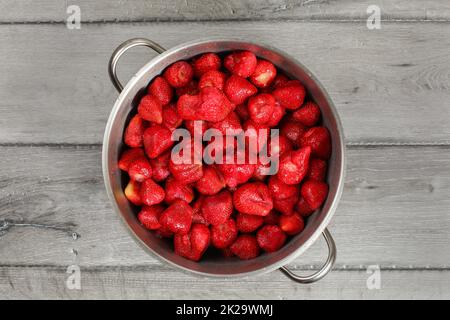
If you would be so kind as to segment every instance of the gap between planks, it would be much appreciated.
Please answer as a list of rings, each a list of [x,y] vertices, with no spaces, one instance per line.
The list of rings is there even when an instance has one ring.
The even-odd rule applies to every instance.
[[[383,142],[371,141],[369,142],[346,142],[346,148],[351,149],[356,149],[373,148],[380,147],[378,148],[396,147],[394,148],[403,147],[414,148],[431,147],[450,148],[450,141],[446,142]],[[68,149],[72,148],[75,149],[79,148],[82,149],[97,149],[102,148],[103,144],[99,143],[32,143],[0,143],[0,147],[12,147],[25,148],[30,147],[43,148],[41,147]]]
[[[168,270],[179,271],[169,265],[158,262],[158,265],[142,265],[138,264],[134,265],[103,265],[99,266],[93,265],[82,265],[80,266],[83,270],[93,272],[112,271],[116,270],[127,271],[161,271]],[[450,271],[450,266],[399,266],[393,265],[391,266],[379,266],[379,270],[384,272],[415,271],[446,272]],[[55,270],[66,269],[68,265],[60,264],[62,265],[54,264],[0,264],[0,269],[5,268],[28,268],[32,269],[43,268],[50,270]],[[367,269],[375,265],[346,265],[338,264],[333,267],[332,271],[353,272],[359,272],[369,270]],[[318,265],[303,265],[291,266],[287,265],[288,269],[294,271],[313,271],[322,268]]]
[[[146,19],[109,19],[81,21],[81,25],[85,24],[94,25],[123,24],[156,23],[197,23],[244,22],[300,22],[305,23],[309,22],[314,23],[366,23],[368,19],[354,18],[330,17],[325,19],[312,17],[308,18],[257,18],[240,18],[198,19],[152,19],[154,18]],[[446,19],[438,18],[421,18],[385,18],[380,20],[381,23],[441,23],[446,24],[450,22],[450,18]],[[63,25],[67,24],[65,20],[44,20],[40,21],[0,21],[0,25],[55,25],[59,24]]]

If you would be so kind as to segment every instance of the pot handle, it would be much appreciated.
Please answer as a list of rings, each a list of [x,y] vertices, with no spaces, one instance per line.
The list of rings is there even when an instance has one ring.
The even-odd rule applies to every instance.
[[[323,232],[323,237],[325,238],[328,248],[329,252],[328,257],[325,263],[320,270],[313,274],[308,276],[300,276],[291,271],[285,266],[280,268],[280,272],[281,271],[288,277],[294,281],[304,284],[312,283],[317,281],[321,279],[327,275],[331,270],[335,262],[336,258],[336,246],[333,238],[327,228]]]
[[[116,73],[117,69],[117,64],[121,56],[128,50],[134,47],[141,46],[145,46],[150,48],[160,54],[167,50],[165,49],[158,44],[148,39],[142,38],[134,38],[126,41],[121,44],[116,48],[111,57],[108,64],[108,71],[110,79],[115,87],[119,93],[123,90],[123,86],[119,80]]]

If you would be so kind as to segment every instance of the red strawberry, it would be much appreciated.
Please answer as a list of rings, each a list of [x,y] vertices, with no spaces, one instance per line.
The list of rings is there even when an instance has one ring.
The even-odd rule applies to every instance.
[[[299,192],[297,191],[294,195],[288,198],[282,199],[273,199],[273,205],[274,209],[275,209],[284,215],[292,215],[294,212],[294,208],[298,201],[299,196]]]
[[[192,220],[193,216],[193,210],[186,201],[182,200],[175,200],[167,209],[163,211],[160,217],[159,221],[162,226],[174,233],[180,233],[184,234],[188,233],[191,227]]]
[[[273,252],[279,250],[284,244],[286,240],[286,235],[281,229],[281,228],[275,225],[266,225],[258,231],[256,236],[258,244],[260,248],[267,252]]]
[[[131,162],[128,172],[131,179],[138,182],[143,182],[143,181],[152,177],[152,168],[148,160],[144,157],[135,160]]]
[[[235,109],[236,114],[239,116],[240,120],[245,121],[249,119],[249,115],[247,107],[245,104],[239,104],[241,105],[237,105]]]
[[[198,84],[196,80],[191,80],[187,85],[180,88],[176,88],[176,95],[179,97],[186,94],[189,95],[197,95],[199,92]]]
[[[128,149],[123,152],[118,163],[119,168],[124,171],[128,171],[130,164],[136,159],[141,158],[145,158],[144,152],[142,149],[138,148],[131,148],[133,149]]]
[[[257,93],[257,88],[253,85],[246,79],[236,75],[231,75],[226,82],[224,87],[224,91],[230,101],[237,105],[242,104],[250,97]]]
[[[199,95],[194,95],[185,94],[179,97],[176,105],[177,111],[177,113],[181,119],[188,120],[199,120],[197,116],[197,114],[200,108],[201,104],[201,99]]]
[[[277,175],[280,180],[286,184],[296,184],[300,183],[305,176],[308,170],[311,151],[311,147],[304,147],[298,150],[287,152],[281,157],[279,167],[278,175]]]
[[[270,129],[264,124],[258,124],[254,122],[254,121],[250,119],[245,122],[243,126],[246,136],[247,146],[250,146],[256,147],[256,152],[261,152],[266,145],[267,140],[270,136]],[[251,147],[249,151],[253,151],[253,148]]]
[[[257,59],[254,53],[247,51],[240,51],[232,53],[225,57],[224,61],[224,65],[226,69],[227,69],[232,73],[244,78],[246,78],[253,74],[256,68],[257,63]]]
[[[172,150],[172,155],[169,164],[169,169],[173,176],[182,183],[187,184],[193,183],[200,179],[203,175],[203,168],[201,160],[202,150],[202,144],[192,139],[185,141],[184,139],[181,143],[181,149],[177,152],[174,150]],[[185,150],[191,154],[184,155]]]
[[[284,215],[280,217],[279,225],[282,231],[283,231],[288,235],[295,235],[303,231],[305,225],[303,219],[299,214],[295,213],[295,214],[288,216]]]
[[[169,163],[169,169],[173,176],[182,183],[187,184],[193,183],[201,179],[203,175],[203,171],[202,164],[190,163],[192,164],[185,164],[181,163],[176,165],[172,160]]]
[[[313,127],[308,130],[302,137],[300,140],[301,146],[310,146],[312,150],[313,155],[323,159],[328,159],[331,155],[331,139],[330,134],[327,128],[323,127]]]
[[[192,63],[194,70],[195,74],[199,77],[211,70],[219,70],[221,66],[221,60],[219,56],[217,54],[213,53],[207,53],[203,54],[197,58],[193,59],[193,63]]]
[[[284,136],[278,136],[278,141],[274,140],[270,140],[267,152],[268,152],[268,154],[272,156],[277,156],[275,155],[281,156],[286,153],[292,150],[293,148],[292,142]]]
[[[193,210],[193,223],[199,223],[207,225],[209,225],[209,224],[204,217],[201,208],[203,204],[205,197],[202,195],[201,194],[193,204],[192,206]]]
[[[163,226],[160,227],[160,228],[155,231],[155,235],[159,238],[172,238],[174,235],[174,233]]]
[[[204,156],[204,160],[209,162],[210,164],[214,159],[214,163],[236,163],[238,159],[237,154],[246,156],[238,149],[236,149],[237,145],[237,141],[232,137],[228,137],[224,136],[216,141],[217,137],[213,136],[210,142],[207,143],[207,149],[205,148]],[[240,162],[244,162],[245,158],[242,158]],[[222,155],[222,158],[219,156]]]
[[[124,136],[124,143],[133,148],[141,147],[143,139],[142,138],[145,128],[145,124],[143,120],[139,115],[135,115],[130,121],[125,131]]]
[[[264,183],[258,182],[244,184],[236,190],[233,196],[233,202],[236,209],[237,210],[242,213],[264,216],[268,215],[270,211],[273,207],[273,202],[268,187]]]
[[[213,225],[219,225],[224,223],[228,220],[231,215],[233,211],[233,202],[231,193],[225,190],[215,195],[206,197],[203,201],[202,208],[202,213],[207,222]]]
[[[214,122],[222,121],[234,108],[234,107],[222,91],[214,87],[206,87],[200,90],[200,94],[196,96],[184,95],[180,97],[177,103],[177,112],[182,119],[189,120],[204,120]]]
[[[284,199],[289,198],[293,196],[297,193],[298,193],[298,187],[295,185],[290,185],[286,184],[280,180],[277,176],[271,176],[269,179],[268,186],[271,193],[273,199]]]
[[[219,130],[224,135],[226,135],[228,130],[235,132],[239,132],[243,129],[241,125],[240,120],[236,113],[232,111],[228,115],[224,120],[210,124],[209,128],[211,128]]]
[[[200,120],[186,120],[184,123],[185,128],[190,132],[191,137],[194,137],[195,134],[199,135],[202,138],[205,132],[208,128],[208,124],[206,121]],[[195,123],[199,124],[197,130],[195,130]]]
[[[224,73],[217,70],[210,70],[203,74],[200,79],[198,85],[199,89],[202,89],[206,87],[215,87],[221,90],[223,90],[225,85],[226,77]]]
[[[224,249],[230,246],[236,239],[238,234],[238,230],[235,221],[232,219],[228,219],[225,223],[218,225],[213,225],[211,228],[211,242],[213,246],[219,249]]]
[[[268,225],[276,225],[279,223],[280,215],[274,210],[272,210],[267,216],[263,217],[264,221],[263,224]]]
[[[266,60],[259,59],[258,61],[257,59],[257,64],[255,70],[250,77],[250,79],[254,85],[260,88],[266,88],[272,83],[276,76],[277,71],[274,65],[270,62]]]
[[[267,93],[263,93],[249,99],[248,106],[249,114],[254,123],[259,124],[266,124],[271,118],[274,112],[275,108],[276,100],[272,95]]]
[[[194,224],[191,229],[189,233],[185,234],[176,234],[174,238],[174,245],[175,253],[178,255],[194,261],[198,261],[202,256],[208,247],[210,242],[210,232],[207,226],[200,224]]]
[[[218,128],[211,128],[214,130],[208,131],[208,134],[213,131],[213,134],[206,136],[207,140],[205,149],[203,154],[203,158],[206,163],[210,164],[214,163],[218,163],[231,162],[226,160],[226,155],[233,156],[237,142],[232,136],[228,137],[228,140],[225,135],[221,135],[220,132],[217,132]]]
[[[141,223],[145,227],[150,230],[155,230],[160,228],[161,226],[159,222],[159,218],[161,214],[164,210],[164,206],[160,205],[155,205],[153,206],[143,206],[141,210],[138,214],[138,219]]]
[[[253,176],[256,166],[253,164],[229,164],[223,163],[225,164],[218,164],[217,167],[223,175],[225,179],[226,183],[229,187],[233,188],[241,184],[246,182]]]
[[[278,101],[276,101],[275,104],[274,109],[269,120],[266,124],[266,125],[270,127],[274,127],[277,126],[285,114],[285,109],[280,105]]]
[[[275,78],[272,84],[273,87],[275,88],[280,87],[286,84],[289,80],[289,78],[283,74],[279,73],[278,73]]]
[[[191,186],[181,183],[177,180],[170,176],[166,181],[165,188],[165,203],[171,204],[179,199],[183,200],[189,203],[194,199],[194,192]]]
[[[167,150],[171,148],[174,142],[171,138],[172,134],[170,130],[163,126],[159,125],[153,125],[145,130],[143,137],[144,145],[146,154],[149,158],[153,159],[157,157]]]
[[[306,176],[308,179],[318,181],[324,181],[326,176],[327,170],[327,162],[321,159],[315,158],[314,158],[310,160],[310,163],[309,170]]]
[[[244,214],[242,213],[238,213],[236,220],[237,229],[241,232],[245,233],[249,233],[254,231],[258,229],[263,223],[264,221],[264,217],[260,216]]]
[[[258,162],[255,169],[253,176],[253,178],[259,181],[264,181],[268,175],[267,170],[269,170],[270,166],[270,163],[264,164],[260,161],[260,158],[258,158]]]
[[[162,122],[162,106],[158,98],[152,95],[145,95],[141,100],[138,106],[138,112],[141,117],[146,120],[154,123],[161,124]]]
[[[231,103],[222,91],[214,87],[206,87],[200,90],[200,97],[202,102],[199,110],[195,120],[204,120],[212,122],[216,122],[221,121],[227,117],[227,116],[234,108],[233,104]]]
[[[195,186],[199,193],[206,195],[215,195],[226,186],[225,180],[222,174],[218,171],[216,167],[212,166],[206,166],[203,170],[203,177],[196,182]]]
[[[315,210],[321,207],[325,200],[327,196],[328,192],[328,185],[323,182],[309,180],[305,181],[301,188],[301,195],[304,199],[311,209]]]
[[[185,184],[193,183],[197,181],[202,178],[203,174],[202,164],[176,164],[171,161],[169,163],[169,169],[172,174],[176,179]]]
[[[296,209],[301,216],[306,218],[307,217],[311,215],[316,210],[311,209],[311,208],[308,204],[304,199],[305,198],[300,198],[296,206]]]
[[[173,64],[167,68],[164,72],[163,76],[172,87],[176,88],[180,88],[186,86],[192,80],[194,73],[193,69],[190,64],[184,61],[178,61]]]
[[[136,205],[142,205],[142,203],[140,195],[141,184],[135,181],[131,180],[130,180],[124,191],[124,193],[127,199],[131,202]]]
[[[292,116],[295,120],[300,122],[301,123],[306,126],[311,127],[317,124],[320,118],[321,114],[320,108],[314,102],[310,101],[311,102],[306,102],[302,107],[293,112]]]
[[[303,103],[306,95],[306,91],[303,85],[298,81],[291,81],[293,80],[287,82],[281,86],[276,87],[273,93],[274,97],[278,100],[281,105],[287,109],[296,109],[300,107]]]
[[[280,132],[280,135],[284,136],[290,140],[295,146],[299,146],[300,144],[300,140],[303,135],[306,131],[306,129],[303,125],[298,122],[292,121],[288,121],[282,125]]]
[[[151,179],[147,179],[141,184],[140,193],[139,193],[142,203],[148,206],[151,206],[160,203],[164,200],[165,194],[164,189],[156,183]]]
[[[175,104],[171,104],[163,108],[162,115],[163,118],[162,125],[172,131],[178,127],[181,126],[183,120],[178,116],[177,110]]]
[[[150,163],[152,167],[153,171],[152,177],[154,181],[160,182],[165,180],[170,174],[169,167],[169,162],[171,154],[171,153],[172,152],[168,151],[154,159],[150,159]]]
[[[173,89],[169,84],[163,77],[159,76],[153,80],[148,89],[148,93],[152,95],[157,98],[163,106],[169,104],[173,96]]]
[[[232,253],[237,256],[242,260],[247,260],[255,258],[259,255],[260,251],[257,240],[253,235],[243,234],[238,237],[234,243],[230,247]]]

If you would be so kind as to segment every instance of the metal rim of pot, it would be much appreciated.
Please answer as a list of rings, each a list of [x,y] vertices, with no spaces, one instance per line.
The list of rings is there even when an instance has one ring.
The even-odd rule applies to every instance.
[[[342,193],[345,174],[345,150],[344,135],[338,114],[330,98],[316,77],[303,65],[287,54],[273,47],[236,39],[206,39],[193,41],[179,45],[168,50],[153,41],[143,38],[133,38],[122,43],[112,54],[108,67],[109,76],[114,86],[120,94],[111,112],[105,131],[102,154],[102,163],[105,186],[114,208],[135,240],[149,252],[159,259],[184,271],[198,275],[212,277],[248,276],[266,273],[279,269],[287,276],[298,283],[312,283],[321,279],[331,271],[336,259],[336,245],[327,227],[336,209]],[[325,123],[331,132],[333,152],[329,164],[334,164],[329,169],[333,173],[327,177],[331,188],[324,206],[311,216],[303,232],[295,237],[280,250],[287,252],[263,255],[253,260],[232,262],[238,266],[246,265],[242,272],[235,272],[229,262],[226,264],[209,266],[206,270],[200,266],[212,262],[192,262],[167,252],[169,247],[160,242],[139,224],[132,207],[124,196],[120,170],[117,168],[118,155],[122,147],[122,136],[127,117],[132,110],[139,92],[142,97],[143,83],[147,84],[166,67],[176,61],[189,58],[205,52],[221,52],[233,50],[251,50],[258,56],[270,61],[289,75],[296,74],[295,78],[300,78],[321,109]],[[300,276],[285,266],[304,252],[316,241],[321,233],[327,243],[328,255],[326,261],[319,270],[309,276]],[[124,88],[117,76],[117,64],[122,55],[130,49],[139,46],[149,47],[159,54],[138,71]],[[305,232],[313,219],[314,225],[305,236]],[[121,128],[120,132],[114,131],[119,122]],[[262,268],[255,264],[262,261],[264,262]],[[278,256],[274,259],[266,258],[274,255]],[[215,268],[226,269],[217,272]],[[151,72],[158,65],[158,69]]]

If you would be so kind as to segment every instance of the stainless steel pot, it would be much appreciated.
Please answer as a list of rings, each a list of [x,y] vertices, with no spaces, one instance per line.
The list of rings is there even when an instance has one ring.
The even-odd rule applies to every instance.
[[[334,241],[326,227],[329,223],[337,207],[343,188],[345,169],[345,151],[344,136],[338,115],[329,96],[316,78],[300,63],[285,53],[272,47],[238,40],[222,39],[198,40],[180,45],[168,50],[148,39],[138,38],[126,41],[115,50],[109,63],[109,75],[114,85],[120,93],[110,115],[104,135],[102,160],[104,178],[107,192],[115,210],[119,214],[134,237],[146,250],[161,260],[180,269],[199,275],[213,277],[232,277],[257,275],[279,269],[292,279],[301,283],[310,283],[321,279],[332,269],[336,256],[336,249]],[[118,167],[118,161],[123,145],[123,132],[131,112],[136,106],[138,101],[142,97],[149,82],[171,64],[179,60],[188,59],[202,53],[231,51],[233,50],[250,50],[260,57],[269,60],[291,77],[301,80],[314,100],[321,108],[324,124],[331,131],[332,143],[332,156],[329,163],[328,181],[330,188],[328,197],[323,207],[310,217],[304,231],[295,237],[280,250],[270,254],[264,254],[253,260],[245,261],[207,256],[200,262],[189,261],[175,254],[167,241],[158,238],[143,228],[138,221],[132,207],[123,192],[125,179]],[[306,251],[322,233],[327,243],[329,252],[327,260],[321,269],[309,276],[299,276],[288,270],[285,266]],[[145,46],[153,49],[159,54],[137,72],[124,88],[116,76],[116,67],[119,59],[129,49],[137,46]]]

